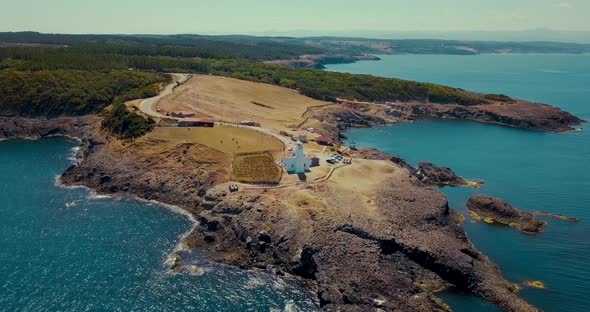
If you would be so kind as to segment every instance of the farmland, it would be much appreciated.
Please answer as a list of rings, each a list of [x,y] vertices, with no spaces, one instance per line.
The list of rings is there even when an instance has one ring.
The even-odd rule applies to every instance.
[[[266,153],[244,154],[235,156],[234,159],[231,172],[231,180],[246,183],[278,183],[281,179],[282,171],[276,163],[272,155],[268,152]]]

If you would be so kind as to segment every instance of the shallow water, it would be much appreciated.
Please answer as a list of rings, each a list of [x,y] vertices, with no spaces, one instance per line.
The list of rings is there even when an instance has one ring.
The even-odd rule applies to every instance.
[[[360,146],[369,146],[400,155],[414,165],[421,161],[431,161],[439,165],[451,167],[459,174],[468,178],[486,180],[483,189],[443,188],[452,207],[462,212],[466,211],[465,203],[472,194],[481,193],[502,198],[514,205],[528,211],[545,210],[580,218],[581,222],[573,223],[551,218],[542,218],[550,223],[543,234],[527,236],[513,229],[466,221],[463,226],[476,247],[498,264],[508,279],[520,283],[526,280],[543,280],[548,289],[524,289],[520,294],[528,301],[548,311],[586,311],[590,305],[590,274],[587,269],[590,265],[590,132],[586,123],[583,130],[562,134],[528,131],[499,126],[457,121],[423,121],[368,129],[353,129],[347,135]],[[553,104],[590,121],[590,55],[496,55],[464,56],[408,55],[383,57],[383,61],[329,66],[328,70],[364,73],[446,84],[481,92],[503,93],[516,97]],[[494,307],[471,296],[447,293],[441,296],[457,311],[495,311]]]
[[[196,274],[169,274],[165,261],[177,244],[181,235],[191,228],[191,222],[181,215],[161,207],[128,199],[92,197],[86,189],[61,188],[55,185],[55,179],[71,162],[72,149],[77,145],[60,137],[37,141],[0,141],[0,310],[5,311],[268,311],[275,310],[304,311],[315,310],[317,306],[308,293],[264,272],[246,272],[233,268],[206,262],[196,251],[189,255]]]

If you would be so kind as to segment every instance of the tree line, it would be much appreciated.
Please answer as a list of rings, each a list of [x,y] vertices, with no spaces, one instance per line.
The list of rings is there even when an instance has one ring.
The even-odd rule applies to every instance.
[[[99,72],[93,72],[77,70],[64,70],[20,71],[8,69],[0,71],[0,114],[10,116],[16,115],[20,116],[35,117],[41,116],[52,117],[64,115],[81,115],[99,113],[107,106],[117,101],[122,101],[153,96],[157,94],[157,85],[168,81],[169,77],[160,74],[126,70],[122,71],[118,70]]]

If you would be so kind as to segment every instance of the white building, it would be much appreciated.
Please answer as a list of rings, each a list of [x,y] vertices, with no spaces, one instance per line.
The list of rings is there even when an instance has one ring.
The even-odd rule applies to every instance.
[[[282,158],[280,162],[288,173],[304,173],[309,171],[312,163],[312,159],[304,155],[303,148],[303,143],[299,142],[298,141],[296,153],[294,157],[288,157]]]

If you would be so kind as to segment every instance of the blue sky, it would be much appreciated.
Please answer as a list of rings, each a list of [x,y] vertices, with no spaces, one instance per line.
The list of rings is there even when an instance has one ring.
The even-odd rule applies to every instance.
[[[356,0],[352,1],[342,0],[215,0],[211,1],[193,0],[25,0],[0,0],[0,31],[34,30],[44,32],[79,33],[150,33],[159,34],[182,33],[293,33],[299,31],[313,31],[319,34],[378,31],[402,32],[407,31],[478,31],[521,30],[543,28],[577,31],[590,31],[590,0]]]

